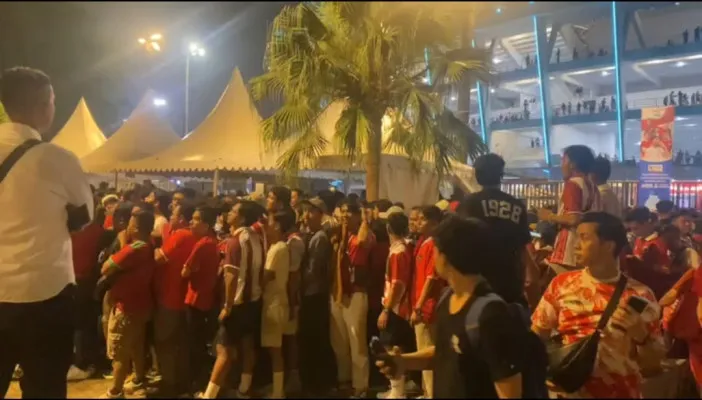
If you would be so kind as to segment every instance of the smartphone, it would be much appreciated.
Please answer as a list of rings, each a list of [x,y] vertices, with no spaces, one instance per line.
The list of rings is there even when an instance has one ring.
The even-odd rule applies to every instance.
[[[377,336],[373,336],[369,344],[369,348],[372,355],[377,359],[384,362],[387,367],[392,371],[391,375],[395,375],[396,370],[396,366],[391,355],[388,354],[387,351]]]
[[[645,299],[642,298],[638,296],[631,296],[627,301],[627,305],[633,309],[635,311],[640,314],[645,310],[648,305],[649,302]]]

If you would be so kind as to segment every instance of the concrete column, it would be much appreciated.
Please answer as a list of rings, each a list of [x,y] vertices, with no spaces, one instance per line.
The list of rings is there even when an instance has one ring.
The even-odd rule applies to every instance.
[[[547,167],[551,166],[550,136],[552,124],[551,123],[551,106],[549,84],[549,68],[550,56],[548,38],[546,34],[546,26],[543,18],[535,15],[533,18],[533,24],[536,43],[536,56],[540,95],[541,99],[541,122],[543,140],[544,158]]]
[[[611,6],[613,55],[614,60],[615,86],[617,121],[616,154],[619,161],[624,161],[625,157],[624,150],[624,134],[626,127],[626,89],[622,78],[621,57],[625,49],[626,38],[630,11],[624,8],[622,3],[612,1]]]

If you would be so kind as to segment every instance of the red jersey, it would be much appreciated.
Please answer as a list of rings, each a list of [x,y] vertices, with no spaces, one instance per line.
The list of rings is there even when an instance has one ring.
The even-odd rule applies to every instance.
[[[636,260],[628,260],[625,269],[628,275],[638,280],[652,289],[657,298],[662,297],[672,286],[677,281],[676,277],[671,276],[670,265],[671,261],[668,255],[668,248],[663,240],[657,233],[655,233],[645,238],[636,238],[633,253]]]
[[[142,313],[151,311],[153,306],[152,285],[152,278],[156,264],[153,256],[154,250],[152,244],[141,241],[135,241],[124,247],[107,260],[115,267],[122,271],[110,290],[110,296],[117,309],[125,313]]]
[[[188,286],[185,303],[190,306],[203,311],[209,311],[214,307],[215,293],[220,259],[217,240],[213,237],[207,236],[198,240],[193,249],[191,254],[185,264],[185,268],[190,269],[190,275],[188,279]]]
[[[532,316],[532,323],[541,330],[555,331],[562,335],[564,344],[571,344],[594,333],[597,325],[615,289],[616,284],[597,281],[586,269],[562,273],[556,276],[550,283]],[[631,343],[603,336],[601,341],[593,374],[584,387],[574,394],[573,398],[641,398],[641,377],[637,363],[630,357]],[[650,289],[643,284],[633,279],[629,279],[621,298],[621,302],[626,302],[629,297],[634,295],[647,299],[655,313],[659,312],[655,298]],[[657,318],[652,318],[654,321],[647,325],[650,340],[663,341]]]
[[[178,229],[164,242],[160,250],[168,261],[157,269],[156,284],[156,292],[159,305],[171,310],[183,310],[185,307],[185,298],[187,291],[187,282],[182,276],[182,269],[191,254],[197,240],[189,229]]]
[[[395,298],[401,298],[400,302],[393,307],[392,311],[396,314],[404,319],[409,320],[411,313],[411,308],[409,294],[411,286],[412,266],[412,252],[409,246],[402,242],[398,242],[391,245],[387,260],[385,278],[385,287],[382,301],[383,307],[387,307],[391,288],[395,284],[395,290],[402,292],[399,294],[395,293]]]
[[[434,321],[434,311],[442,290],[445,285],[444,281],[437,276],[435,270],[434,247],[433,239],[431,238],[422,241],[417,247],[415,253],[415,258],[414,279],[411,294],[411,300],[412,310],[416,309],[425,284],[427,280],[433,279],[434,283],[431,291],[427,296],[421,309],[425,323],[430,323]]]
[[[165,243],[170,237],[173,232],[170,222],[167,222],[162,226],[162,230],[161,235],[162,243]]]
[[[558,215],[575,214],[582,214],[589,211],[600,211],[601,207],[598,187],[594,185],[590,179],[582,176],[574,176],[565,182],[559,205]],[[575,227],[561,227],[556,238],[553,251],[549,259],[551,263],[563,265],[571,268],[576,266],[574,252],[574,250],[577,239],[575,231]]]
[[[367,241],[365,245],[361,245],[356,234],[350,234],[347,243],[345,254],[341,265],[342,283],[345,294],[351,294],[355,292],[367,292],[368,284],[368,280],[371,275],[370,266],[370,256],[375,244],[375,237],[373,233],[369,231]]]
[[[75,275],[77,280],[83,280],[91,277],[96,269],[96,265],[101,242],[105,231],[103,227],[93,223],[89,225],[84,229],[71,234],[73,261]]]
[[[103,228],[106,230],[112,230],[113,228],[113,221],[114,219],[112,214],[110,214],[105,216],[105,219],[103,223]]]
[[[370,266],[370,271],[368,287],[369,308],[375,309],[377,310],[381,306],[384,290],[384,282],[388,258],[390,251],[390,242],[376,242],[371,250],[369,258]]]

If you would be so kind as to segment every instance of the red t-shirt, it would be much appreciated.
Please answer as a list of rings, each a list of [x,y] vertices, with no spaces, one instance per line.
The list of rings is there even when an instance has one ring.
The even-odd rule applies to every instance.
[[[152,281],[154,270],[156,265],[153,256],[154,250],[152,244],[141,241],[135,241],[124,247],[115,254],[111,256],[109,260],[111,264],[122,271],[110,291],[110,295],[117,309],[125,313],[142,313],[151,311],[153,306]]]
[[[103,227],[105,230],[109,230],[113,229],[113,221],[114,219],[112,214],[108,215],[106,215],[103,223]]]
[[[89,225],[81,231],[75,232],[71,235],[74,272],[77,280],[89,278],[95,269],[100,245],[105,231],[101,226],[93,223]]]
[[[188,281],[188,287],[185,302],[188,305],[203,311],[210,311],[214,306],[216,283],[217,285],[218,271],[220,259],[217,240],[213,237],[208,236],[199,239],[193,248],[192,253],[184,265],[190,269],[190,275]]]
[[[356,234],[350,234],[347,244],[346,253],[342,265],[342,282],[345,295],[357,292],[367,292],[367,288],[368,282],[359,282],[355,280],[359,277],[365,277],[365,281],[371,277],[370,265],[370,257],[372,250],[375,245],[375,237],[373,233],[369,231],[367,243],[362,246]]]
[[[402,242],[391,245],[388,257],[385,278],[385,286],[382,303],[385,308],[389,301],[389,295],[393,284],[396,284],[395,291],[402,290],[400,302],[393,308],[393,312],[399,316],[408,320],[411,314],[411,307],[409,299],[409,294],[411,286],[412,266],[412,252],[409,246]]]
[[[171,228],[171,225],[169,221],[162,226],[162,230],[161,235],[162,243],[164,243],[169,239],[173,232]]]
[[[411,295],[411,304],[413,311],[416,307],[424,287],[425,283],[428,279],[434,279],[434,283],[431,291],[427,296],[421,310],[424,317],[423,319],[425,323],[431,323],[434,319],[434,310],[442,289],[445,286],[444,281],[437,276],[435,271],[434,248],[434,243],[432,238],[423,240],[416,250],[415,257],[415,261],[414,280]]]
[[[156,287],[158,303],[165,308],[172,310],[183,310],[185,307],[185,298],[187,291],[187,282],[182,276],[182,269],[191,254],[197,240],[194,237],[189,229],[178,229],[165,241],[160,249],[168,261],[157,269]]]
[[[631,260],[627,262],[625,269],[629,276],[641,282],[652,289],[657,298],[661,297],[670,289],[677,279],[670,274],[670,259],[668,255],[668,249],[663,239],[655,233],[645,238],[637,238],[635,242],[633,253],[637,260]]]

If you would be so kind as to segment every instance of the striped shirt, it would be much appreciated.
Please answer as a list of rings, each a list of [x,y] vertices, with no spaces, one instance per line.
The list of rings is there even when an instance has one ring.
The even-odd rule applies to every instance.
[[[262,292],[261,285],[261,276],[264,265],[264,247],[260,236],[254,232],[251,228],[243,227],[236,230],[232,236],[227,240],[223,263],[223,270],[231,269],[238,270],[238,276],[237,287],[234,301],[234,305],[238,305],[246,302],[251,302],[259,300]]]
[[[601,205],[599,191],[589,178],[581,176],[574,176],[567,180],[565,183],[559,206],[558,215],[577,214],[581,214],[591,211],[601,211]],[[574,251],[577,238],[576,236],[575,227],[569,227],[561,226],[554,245],[554,250],[550,258],[550,263],[557,264],[573,268],[576,266],[574,255]]]

